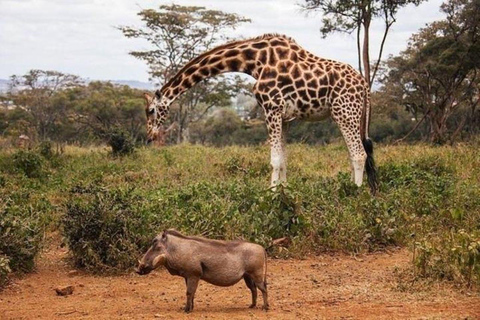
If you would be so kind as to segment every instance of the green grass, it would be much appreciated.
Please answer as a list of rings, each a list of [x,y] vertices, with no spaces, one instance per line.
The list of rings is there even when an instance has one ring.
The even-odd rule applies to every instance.
[[[377,147],[375,156],[379,169],[380,191],[376,197],[371,198],[366,185],[359,189],[351,183],[347,151],[343,143],[320,147],[297,145],[288,145],[288,184],[275,193],[268,189],[270,176],[269,151],[267,146],[214,148],[190,145],[181,145],[157,149],[140,149],[127,157],[113,158],[105,148],[85,149],[67,146],[65,154],[44,156],[39,153],[21,155],[14,150],[0,152],[0,208],[7,212],[24,212],[15,217],[32,224],[35,248],[42,246],[38,236],[54,230],[62,230],[77,266],[98,272],[120,271],[133,266],[138,255],[145,250],[154,234],[165,228],[175,228],[190,234],[199,234],[218,239],[242,238],[269,246],[272,239],[287,236],[292,239],[292,246],[281,254],[300,257],[306,254],[329,251],[362,252],[381,250],[389,246],[408,246],[415,249],[417,275],[451,280],[468,285],[478,285],[480,281],[480,160],[478,144],[437,147],[422,145]],[[10,258],[10,266],[15,266],[16,253],[0,247],[0,253]],[[24,231],[19,230],[17,240],[25,238]]]

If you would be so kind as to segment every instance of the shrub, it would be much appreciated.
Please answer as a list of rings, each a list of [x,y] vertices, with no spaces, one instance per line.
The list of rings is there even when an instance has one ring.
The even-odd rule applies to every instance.
[[[38,178],[42,176],[44,172],[43,168],[44,164],[43,158],[40,155],[33,151],[20,150],[13,154],[13,165],[17,172],[21,172],[30,178]]]
[[[49,141],[42,141],[38,146],[37,148],[40,155],[44,157],[46,159],[50,159],[54,157],[55,156],[55,152],[53,151],[53,147],[51,142]]]
[[[123,156],[128,155],[133,153],[135,149],[135,145],[132,139],[128,133],[123,130],[119,128],[114,128],[107,133],[107,144],[111,147],[113,156]]]
[[[42,229],[40,223],[40,218],[36,206],[29,204],[16,204],[14,200],[8,199],[0,206],[0,256],[3,256],[3,264],[5,265],[5,259],[9,259],[8,267],[13,271],[30,272],[34,267],[34,260],[36,256],[41,248],[42,240]],[[4,266],[3,272],[9,271]]]
[[[0,255],[0,288],[4,286],[7,282],[9,273],[12,271],[9,265],[10,261],[10,259],[5,255]]]
[[[458,231],[450,231],[446,236],[443,234],[439,236],[437,233],[429,233],[421,238],[415,245],[415,266],[420,276],[452,281],[470,286],[475,285],[480,288],[480,234],[478,230],[470,233],[462,229]]]
[[[168,195],[162,196],[154,205],[161,214],[155,216],[156,224],[159,229],[174,228],[181,230],[188,234],[201,234],[212,238],[223,239],[237,239],[241,238],[259,243],[266,246],[270,245],[272,239],[285,236],[298,237],[306,227],[307,222],[302,210],[301,203],[297,195],[287,188],[280,185],[278,193],[263,189],[248,183],[244,184],[239,184],[235,182],[215,183],[202,182],[183,186],[170,191]]]
[[[139,255],[145,250],[155,234],[149,214],[142,210],[142,198],[133,194],[131,189],[116,189],[108,190],[92,186],[72,188],[71,198],[67,205],[66,211],[63,221],[63,233],[72,254],[75,265],[96,273],[122,271],[134,266]]]

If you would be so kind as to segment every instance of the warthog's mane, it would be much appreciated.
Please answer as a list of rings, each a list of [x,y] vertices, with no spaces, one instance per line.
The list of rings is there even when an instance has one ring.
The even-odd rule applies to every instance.
[[[244,241],[238,240],[230,241],[216,240],[195,236],[187,236],[182,234],[176,230],[172,229],[164,230],[164,234],[173,236],[187,240],[195,241],[215,246],[222,247],[233,247],[238,245],[239,244],[244,243]]]

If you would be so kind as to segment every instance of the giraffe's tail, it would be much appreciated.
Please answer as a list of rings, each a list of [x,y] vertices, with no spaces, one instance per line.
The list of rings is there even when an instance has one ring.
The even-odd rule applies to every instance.
[[[362,140],[363,146],[367,155],[365,165],[367,176],[368,183],[372,194],[375,195],[378,188],[378,183],[375,163],[373,155],[373,142],[368,136],[369,127],[371,111],[370,104],[370,93],[367,87],[364,93],[364,109],[362,115]]]

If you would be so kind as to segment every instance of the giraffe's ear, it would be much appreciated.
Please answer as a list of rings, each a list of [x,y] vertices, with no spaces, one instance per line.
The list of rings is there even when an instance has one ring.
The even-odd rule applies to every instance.
[[[153,100],[153,96],[148,93],[149,92],[144,92],[144,97],[146,101],[147,105],[147,106],[151,104]]]

